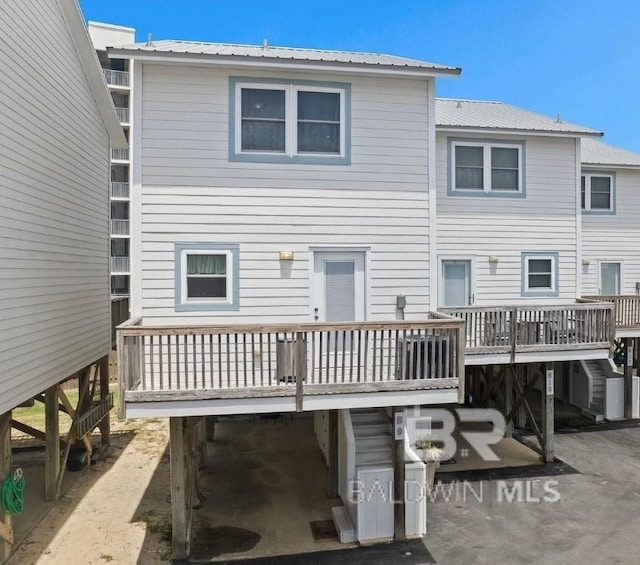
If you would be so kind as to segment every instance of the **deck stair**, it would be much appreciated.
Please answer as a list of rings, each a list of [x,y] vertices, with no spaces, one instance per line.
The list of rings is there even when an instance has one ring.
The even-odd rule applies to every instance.
[[[589,411],[597,415],[604,416],[605,410],[605,390],[606,384],[605,382],[606,376],[599,360],[587,360],[585,363],[592,377],[592,396],[589,408]]]
[[[364,467],[393,465],[392,454],[392,446],[391,423],[381,412],[375,409],[352,409],[351,418],[355,440],[356,469]]]

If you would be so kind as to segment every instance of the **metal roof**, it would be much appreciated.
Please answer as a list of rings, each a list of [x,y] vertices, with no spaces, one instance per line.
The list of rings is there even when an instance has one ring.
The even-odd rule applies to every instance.
[[[454,129],[467,130],[472,129],[511,132],[527,132],[549,134],[582,135],[603,135],[599,131],[566,122],[497,101],[486,101],[455,99],[438,99],[436,101],[436,127],[443,129]]]
[[[636,153],[610,145],[597,140],[584,138],[582,142],[581,149],[581,160],[583,165],[596,165],[628,167],[640,167],[640,154]]]
[[[109,52],[114,54],[126,52],[127,56],[134,58],[152,55],[197,56],[212,59],[240,58],[260,61],[322,63],[334,63],[348,65],[360,65],[401,70],[425,71],[425,73],[450,74],[456,75],[460,73],[460,68],[391,55],[371,53],[284,47],[265,45],[246,45],[170,40],[154,41],[150,43],[139,43],[109,48]]]

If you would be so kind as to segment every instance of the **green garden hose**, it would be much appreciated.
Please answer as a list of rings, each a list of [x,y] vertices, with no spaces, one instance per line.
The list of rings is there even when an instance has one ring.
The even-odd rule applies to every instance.
[[[8,477],[3,481],[1,490],[0,505],[6,513],[17,515],[22,512],[24,504],[24,499],[25,479],[22,469],[18,468],[14,473],[12,477]]]

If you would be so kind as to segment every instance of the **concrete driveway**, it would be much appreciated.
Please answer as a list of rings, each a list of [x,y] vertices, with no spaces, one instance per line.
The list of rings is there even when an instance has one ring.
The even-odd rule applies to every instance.
[[[640,426],[556,435],[556,455],[580,473],[531,479],[459,483],[436,494],[428,509],[428,533],[424,542],[437,563],[458,565],[478,563],[497,564],[640,564]]]

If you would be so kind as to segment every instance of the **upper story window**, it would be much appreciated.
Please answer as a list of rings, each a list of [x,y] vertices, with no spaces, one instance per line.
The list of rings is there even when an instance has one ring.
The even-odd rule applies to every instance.
[[[349,164],[350,154],[350,89],[348,84],[301,81],[280,82],[263,79],[243,79],[231,78],[230,83],[230,159],[238,161]]]
[[[594,173],[584,173],[581,178],[581,207],[583,211],[588,213],[609,214],[615,213],[615,200],[614,177],[613,173]]]
[[[176,295],[176,311],[219,310],[238,310],[238,258],[239,246],[235,244],[203,244],[176,244],[176,279],[175,283]]]
[[[550,297],[558,296],[558,259],[559,255],[558,252],[523,252],[521,258],[522,277],[521,292],[522,296],[541,297],[545,296]]]
[[[471,196],[524,196],[524,142],[508,143],[494,141],[482,141],[454,139],[449,139],[449,194]]]

